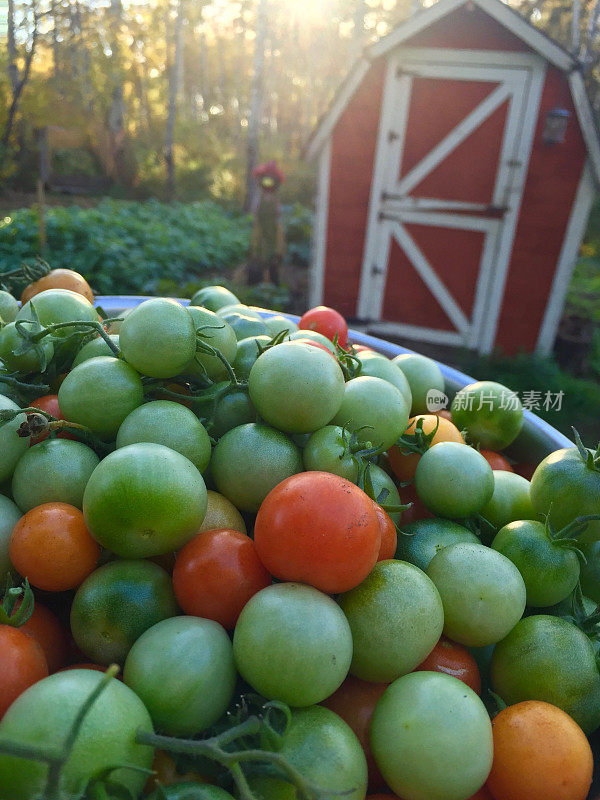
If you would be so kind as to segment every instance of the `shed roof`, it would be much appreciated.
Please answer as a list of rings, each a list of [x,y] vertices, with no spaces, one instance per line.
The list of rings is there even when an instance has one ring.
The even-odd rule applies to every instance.
[[[578,119],[586,145],[596,182],[600,184],[600,140],[583,80],[581,64],[575,57],[546,34],[535,27],[501,0],[439,0],[434,5],[415,14],[385,37],[366,48],[363,55],[354,65],[334,96],[329,108],[317,125],[306,146],[306,155],[309,160],[315,159],[329,138],[346,106],[369,69],[371,61],[387,54],[396,47],[462,6],[470,4],[479,8],[554,66],[566,73]]]

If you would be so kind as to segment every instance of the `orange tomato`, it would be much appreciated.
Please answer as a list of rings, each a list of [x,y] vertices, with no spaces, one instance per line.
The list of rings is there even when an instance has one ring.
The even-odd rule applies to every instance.
[[[88,299],[92,304],[94,301],[94,296],[90,286],[80,273],[67,269],[54,269],[38,280],[26,286],[21,295],[21,303],[24,304],[36,295],[43,291],[50,289],[66,289],[78,293]]]
[[[50,591],[62,591],[77,587],[96,567],[100,551],[99,546],[87,529],[82,512],[74,506],[60,502],[51,502],[36,507],[27,512],[16,524],[11,536],[10,547],[10,558],[16,570],[35,587]]]
[[[271,574],[285,581],[296,581],[308,584],[324,592],[333,594],[347,591],[356,586],[368,575],[377,560],[381,544],[380,524],[371,498],[350,481],[330,473],[318,471],[310,471],[294,475],[282,481],[267,495],[257,514],[254,531],[254,539],[259,557]]]
[[[417,667],[415,671],[435,671],[448,674],[462,681],[480,696],[481,690],[481,679],[478,666],[475,659],[466,647],[442,636],[426,659]]]
[[[38,681],[48,676],[48,667],[43,649],[35,639],[19,629],[8,625],[0,625],[0,720],[9,707],[25,690]]]
[[[386,784],[376,764],[370,745],[370,730],[371,718],[376,704],[387,687],[387,684],[366,682],[349,674],[339,688],[328,698],[320,704],[325,706],[339,715],[355,733],[365,753],[368,769],[369,785],[370,791],[376,791],[386,788]]]
[[[492,768],[487,781],[487,786],[496,800],[585,800],[591,784],[593,768],[593,755],[588,741],[582,730],[569,715],[559,708],[547,703],[533,700],[521,702],[503,709],[492,721],[494,752]]]
[[[414,434],[417,420],[422,419],[423,432],[429,435],[438,426],[436,432],[431,441],[430,446],[445,441],[464,443],[464,440],[460,432],[452,422],[439,415],[419,415],[409,419],[405,434]],[[413,453],[406,455],[402,455],[399,448],[395,444],[388,452],[389,462],[397,478],[404,482],[413,480],[418,463],[421,457],[420,453]]]
[[[379,521],[381,533],[381,544],[378,556],[377,561],[387,560],[393,558],[395,554],[397,545],[397,533],[395,525],[393,521],[385,510],[379,504],[374,503],[376,513]]]
[[[272,584],[271,577],[259,559],[253,540],[237,530],[220,529],[200,533],[185,545],[178,554],[173,572],[173,584],[177,602],[186,614],[214,620],[229,630],[233,629],[244,606],[253,595]]]
[[[42,648],[46,658],[49,672],[53,673],[60,669],[67,661],[67,640],[66,633],[58,619],[50,609],[36,601],[32,615],[27,622],[21,625],[19,629],[35,639]]]

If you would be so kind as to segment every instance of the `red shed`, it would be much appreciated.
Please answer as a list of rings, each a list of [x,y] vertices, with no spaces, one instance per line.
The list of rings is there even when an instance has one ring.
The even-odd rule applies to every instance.
[[[506,354],[521,350],[550,353],[600,172],[600,146],[577,60],[499,0],[440,0],[370,47],[348,76],[308,145],[307,156],[319,160],[319,183],[314,241],[311,304],[330,304],[350,318],[367,322],[375,333],[468,347],[486,353],[498,345]]]

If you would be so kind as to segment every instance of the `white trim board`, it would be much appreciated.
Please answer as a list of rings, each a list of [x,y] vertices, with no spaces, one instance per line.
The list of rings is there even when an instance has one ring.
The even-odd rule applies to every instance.
[[[584,166],[567,227],[544,316],[536,347],[536,352],[542,355],[548,355],[552,350],[571,277],[573,272],[595,194],[595,188],[592,169],[589,160]]]
[[[311,275],[309,301],[311,307],[319,305],[323,302],[323,294],[327,237],[327,230],[332,142],[330,137],[325,146],[321,151],[319,159],[318,186],[315,213],[315,223],[313,229]]]

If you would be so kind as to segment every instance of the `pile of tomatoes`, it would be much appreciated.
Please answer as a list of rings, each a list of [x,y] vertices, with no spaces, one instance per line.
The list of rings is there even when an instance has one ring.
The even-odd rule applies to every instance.
[[[585,800],[592,781],[593,759],[588,737],[600,726],[599,615],[600,593],[600,455],[581,444],[551,454],[539,464],[514,464],[502,453],[522,430],[523,412],[516,394],[495,382],[478,382],[457,392],[448,411],[430,412],[430,399],[447,390],[437,363],[410,353],[393,359],[349,342],[346,322],[334,309],[314,308],[296,324],[281,316],[265,317],[220,286],[197,292],[188,308],[166,297],[147,300],[112,321],[97,313],[88,284],[68,270],[28,289],[21,305],[3,291],[0,301],[0,574],[9,576],[0,609],[0,800],[115,798],[303,800],[341,796],[353,800]],[[261,735],[232,766],[226,759],[251,704],[286,718],[278,734],[264,721]],[[226,751],[218,765],[193,757],[195,744],[218,736]],[[118,679],[101,675],[113,663],[122,669]],[[70,748],[59,770],[56,751]]]

